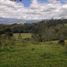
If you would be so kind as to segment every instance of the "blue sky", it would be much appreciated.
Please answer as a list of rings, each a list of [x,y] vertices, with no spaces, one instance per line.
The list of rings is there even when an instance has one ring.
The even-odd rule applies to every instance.
[[[22,4],[23,3],[25,7],[29,7],[31,3],[32,0],[22,0]],[[48,0],[38,0],[39,3],[48,3]],[[62,4],[67,3],[67,0],[59,0]],[[16,1],[19,2],[19,0]]]
[[[25,7],[29,7],[31,3],[32,0],[22,0],[22,4],[23,3]],[[49,1],[47,0],[38,0],[39,3],[47,3]],[[19,2],[19,0],[16,1]]]
[[[25,7],[29,7],[31,3],[31,0],[22,0],[22,4],[23,3]],[[19,2],[21,1],[17,0],[15,1]]]
[[[31,3],[31,0],[22,0],[22,4],[23,3],[25,7],[29,7]]]
[[[61,2],[61,3],[65,4],[63,3],[67,3],[67,0],[60,0]]]

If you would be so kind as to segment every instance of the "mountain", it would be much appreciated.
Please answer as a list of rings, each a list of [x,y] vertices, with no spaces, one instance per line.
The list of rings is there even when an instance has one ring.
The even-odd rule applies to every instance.
[[[15,0],[9,0],[12,1],[17,1]],[[18,0],[21,1],[23,0]]]
[[[28,20],[22,19],[10,18],[6,18],[0,17],[0,24],[14,24],[15,23],[19,24],[30,23],[38,22],[40,20]]]
[[[25,20],[13,18],[4,18],[0,17],[0,24],[11,24],[15,23],[20,24],[21,23],[25,23]]]
[[[12,1],[17,1],[15,0],[9,0]]]

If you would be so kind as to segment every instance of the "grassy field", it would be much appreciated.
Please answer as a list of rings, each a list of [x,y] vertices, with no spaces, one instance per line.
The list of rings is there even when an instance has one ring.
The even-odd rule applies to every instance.
[[[3,50],[3,48],[0,48],[0,67],[67,67],[67,41],[66,40],[66,45],[64,46],[61,45],[57,43],[57,41],[44,42],[40,43],[34,42],[36,43],[28,42],[15,41],[14,45],[9,45],[11,44],[11,40],[8,45],[13,46],[8,48],[6,46]],[[22,34],[22,37],[26,38],[27,36],[27,38],[31,36],[30,34]]]
[[[17,40],[19,36],[20,38],[24,39],[27,38],[31,38],[32,34],[31,36],[31,33],[22,33],[24,34],[20,33],[22,34],[16,33],[18,34],[14,34],[14,35],[16,38]]]

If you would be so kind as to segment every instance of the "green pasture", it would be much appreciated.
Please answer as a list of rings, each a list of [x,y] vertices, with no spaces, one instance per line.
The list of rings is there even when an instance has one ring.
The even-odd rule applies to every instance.
[[[13,35],[15,36],[14,37],[17,39],[20,38],[24,39],[27,38],[31,38],[32,34],[30,33],[17,33]]]
[[[7,47],[1,48],[0,49],[0,67],[67,67],[67,42],[66,40],[65,46],[63,46],[57,43],[57,41],[42,42],[38,43],[39,42],[29,42],[15,41],[15,42],[11,40],[10,42],[10,39],[7,45]],[[30,38],[31,36],[31,34],[29,34],[25,33],[27,34],[22,34],[22,37],[25,38]],[[17,37],[17,34],[14,35]],[[9,44],[13,43],[12,44],[12,45]]]

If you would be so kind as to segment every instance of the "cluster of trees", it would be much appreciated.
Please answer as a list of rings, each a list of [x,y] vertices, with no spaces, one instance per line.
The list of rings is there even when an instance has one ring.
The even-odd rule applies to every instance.
[[[52,18],[51,20],[42,20],[43,21],[35,22],[35,23],[24,23],[24,24],[16,24],[15,22],[14,24],[10,25],[7,24],[5,25],[5,24],[0,24],[0,33],[3,33],[6,32],[6,29],[10,29],[13,33],[31,33],[35,31],[35,27],[38,27],[37,25],[39,25],[41,23],[41,24],[44,24],[44,27],[46,26],[46,27],[53,27],[53,26],[55,27],[56,26],[58,27],[58,25],[63,25],[67,23],[67,20],[66,19],[61,20],[59,19],[59,20],[53,20]],[[42,25],[41,25],[42,26]],[[41,28],[42,28],[42,27]]]
[[[67,20],[45,20],[41,21],[35,24],[34,27],[32,38],[36,41],[41,42],[53,40],[59,40],[59,43],[64,44],[65,43],[65,39],[67,39],[67,23],[66,25],[67,21]]]
[[[41,21],[35,24],[34,26],[33,35],[34,33],[33,38],[34,38],[38,40],[39,38],[39,41],[54,40],[56,40],[60,37],[64,35],[66,34],[64,33],[67,33],[65,30],[66,30],[64,24],[65,23],[59,20],[49,20],[47,21]]]
[[[15,24],[17,23],[10,25],[6,24],[8,25],[2,24],[0,24],[0,34],[2,34],[9,31],[10,32],[11,31],[13,33],[31,33],[32,31],[32,25],[30,24],[24,23],[26,24]]]
[[[32,36],[33,40],[41,42],[45,41],[54,40],[58,40],[58,39],[62,40],[67,39],[67,19],[60,19],[56,20],[53,19],[49,20],[43,20],[35,23],[31,23],[19,24],[6,25],[2,25],[1,23],[0,28],[0,36],[2,34],[6,34],[10,36],[13,36],[13,33],[32,33]]]

